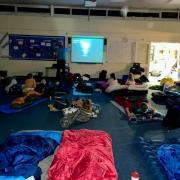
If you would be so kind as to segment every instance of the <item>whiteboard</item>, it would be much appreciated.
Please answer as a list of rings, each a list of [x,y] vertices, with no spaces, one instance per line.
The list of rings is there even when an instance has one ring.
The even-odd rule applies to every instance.
[[[108,39],[107,48],[107,61],[113,63],[132,63],[132,42],[121,38],[117,38],[113,37],[114,38],[110,38]]]

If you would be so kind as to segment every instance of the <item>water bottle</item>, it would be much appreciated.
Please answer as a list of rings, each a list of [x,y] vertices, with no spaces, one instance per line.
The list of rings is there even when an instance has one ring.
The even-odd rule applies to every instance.
[[[49,100],[51,103],[52,99],[52,96],[49,96]]]
[[[139,180],[140,176],[138,172],[135,171],[131,173],[131,180]]]

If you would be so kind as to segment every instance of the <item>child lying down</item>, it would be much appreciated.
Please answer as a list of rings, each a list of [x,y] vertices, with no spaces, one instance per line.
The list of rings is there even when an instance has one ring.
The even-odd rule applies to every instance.
[[[149,102],[145,99],[140,99],[133,101],[132,101],[125,97],[115,97],[115,101],[121,106],[124,108],[125,112],[130,120],[135,120],[136,118],[143,117],[148,119],[152,119],[156,117],[157,118],[162,118],[162,115],[159,113],[152,107],[150,102]]]

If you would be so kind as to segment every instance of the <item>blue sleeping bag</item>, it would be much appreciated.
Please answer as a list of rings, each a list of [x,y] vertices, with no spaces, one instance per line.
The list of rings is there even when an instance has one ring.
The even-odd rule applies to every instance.
[[[0,180],[25,180],[25,178],[21,176],[20,177],[10,176],[0,176]]]
[[[10,134],[9,136],[18,136],[16,135],[21,136],[21,135],[30,136],[39,136],[43,138],[49,138],[54,140],[59,144],[60,144],[62,135],[62,132],[60,131],[51,131],[39,130],[36,130],[32,131],[22,131]]]
[[[48,100],[47,98],[42,98],[40,99],[39,99],[30,104],[26,105],[25,107],[19,108],[15,108],[11,107],[11,105],[9,102],[8,104],[0,105],[0,112],[7,114],[17,113],[23,111],[39,104],[40,103],[44,102]]]
[[[168,177],[169,180],[180,180],[180,144],[176,144],[168,145],[170,144],[165,144],[161,146],[160,147],[157,152],[157,156],[162,166],[163,166],[167,173]]]
[[[77,91],[76,88],[73,88],[73,95],[76,96],[83,96],[92,95],[92,93],[85,93]]]
[[[4,143],[0,145],[0,177],[5,176],[10,178],[10,176],[27,178],[31,176],[35,176],[35,179],[40,179],[41,174],[41,170],[38,166],[38,163],[45,158],[50,155],[54,153],[55,148],[59,145],[61,138],[61,134],[60,132],[38,131],[40,132],[37,131],[33,132],[21,132],[12,134],[6,139]]]

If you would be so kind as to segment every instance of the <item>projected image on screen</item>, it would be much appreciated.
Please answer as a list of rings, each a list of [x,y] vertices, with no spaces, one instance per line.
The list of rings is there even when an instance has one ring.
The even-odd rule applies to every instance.
[[[103,63],[103,58],[104,42],[104,38],[102,37],[91,37],[73,36],[72,39],[71,58],[71,62],[84,63]]]

